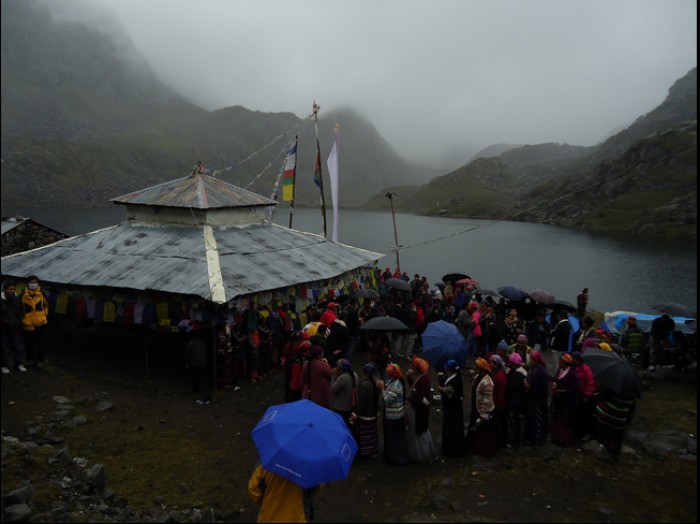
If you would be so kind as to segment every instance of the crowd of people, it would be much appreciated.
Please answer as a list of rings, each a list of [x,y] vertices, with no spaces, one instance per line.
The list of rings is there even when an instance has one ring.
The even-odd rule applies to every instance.
[[[48,301],[41,289],[38,277],[32,275],[27,278],[27,284],[21,293],[17,295],[17,284],[12,280],[5,280],[2,285],[1,307],[2,337],[2,374],[9,374],[12,369],[22,373],[27,371],[27,365],[32,365],[38,368],[43,367],[45,357],[43,340],[45,327],[48,322]]]
[[[402,466],[410,463],[429,464],[441,457],[460,457],[468,454],[491,456],[503,448],[519,449],[522,445],[541,446],[549,441],[560,446],[576,446],[594,436],[609,452],[612,461],[618,459],[626,426],[631,422],[636,399],[618,395],[598,383],[582,355],[590,346],[613,352],[614,343],[607,331],[596,328],[581,299],[575,314],[580,317],[580,329],[573,334],[567,311],[550,314],[529,304],[497,300],[449,282],[438,292],[430,292],[426,279],[418,276],[409,281],[411,292],[380,287],[378,296],[365,298],[361,304],[353,297],[307,312],[309,320],[291,333],[278,352],[280,365],[285,371],[285,402],[306,398],[340,414],[357,441],[360,459],[382,457],[387,464]],[[463,363],[451,358],[439,369],[434,369],[422,355],[420,335],[428,324],[440,319],[455,324],[467,342],[468,358]],[[372,318],[391,315],[409,328],[401,331],[363,331],[362,326]],[[441,428],[431,428],[430,413],[437,406],[443,418]],[[630,329],[625,343],[643,346]],[[436,447],[433,433],[440,431],[440,446]],[[406,277],[389,273],[379,280]]]
[[[285,403],[305,398],[339,414],[356,440],[360,459],[382,457],[387,464],[401,466],[411,463],[430,464],[442,456],[459,457],[468,454],[491,456],[503,448],[517,449],[523,445],[541,446],[549,441],[559,446],[574,446],[594,436],[616,460],[620,452],[625,429],[634,412],[635,398],[622,396],[599,384],[582,355],[591,347],[638,356],[638,363],[653,370],[675,327],[667,314],[655,320],[648,335],[638,328],[634,316],[627,318],[627,328],[618,341],[586,315],[587,287],[578,297],[576,311],[556,310],[549,313],[534,302],[511,302],[450,281],[433,292],[425,277],[393,273],[388,270],[377,276],[378,288],[324,302],[298,312],[283,303],[236,312],[233,324],[219,327],[215,334],[217,387],[230,388],[245,382],[263,382],[274,369],[283,370]],[[48,320],[48,304],[36,276],[31,276],[20,295],[13,280],[2,284],[2,373],[25,372],[27,362],[40,368],[44,360],[43,332]],[[421,334],[429,324],[440,320],[453,324],[466,340],[467,360],[448,359],[437,370],[422,355]],[[197,325],[186,348],[193,389],[203,395],[196,403],[209,404],[212,398],[208,338]],[[295,494],[291,514],[300,517],[308,490],[299,490],[275,478],[259,464],[249,484],[251,498],[263,504],[265,489]],[[379,316],[399,319],[405,330],[366,330],[362,327]],[[438,406],[443,420],[440,428],[431,428],[431,411]],[[391,277],[406,281],[405,290],[385,285]],[[574,313],[581,324],[574,334],[569,314]],[[276,506],[265,511],[276,514],[283,510]],[[440,432],[439,450],[432,434]]]

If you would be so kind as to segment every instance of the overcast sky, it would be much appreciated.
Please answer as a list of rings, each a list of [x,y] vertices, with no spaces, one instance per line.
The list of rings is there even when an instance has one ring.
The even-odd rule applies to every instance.
[[[197,104],[209,110],[235,105],[265,112],[291,112],[301,117],[308,115],[315,99],[323,112],[348,105],[367,117],[403,157],[412,160],[433,161],[450,148],[466,146],[480,148],[496,143],[527,144],[554,142],[593,146],[622,124],[628,124],[663,101],[671,84],[697,65],[697,6],[695,0],[429,0],[89,0],[108,5],[125,26],[137,48],[163,81]]]

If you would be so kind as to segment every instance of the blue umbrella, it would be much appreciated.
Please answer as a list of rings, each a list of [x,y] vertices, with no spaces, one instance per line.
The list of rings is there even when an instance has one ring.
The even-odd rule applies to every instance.
[[[306,489],[331,481],[346,479],[358,448],[354,438],[340,415],[307,399],[269,407],[251,434],[259,453],[263,467],[292,481]]]
[[[498,293],[505,298],[511,301],[523,301],[529,297],[528,293],[521,289],[513,286],[504,286],[497,288]]]
[[[456,360],[461,364],[465,363],[467,356],[466,341],[455,325],[443,320],[438,320],[427,325],[421,337],[423,349],[423,355],[438,371],[442,370],[448,359],[452,359]]]

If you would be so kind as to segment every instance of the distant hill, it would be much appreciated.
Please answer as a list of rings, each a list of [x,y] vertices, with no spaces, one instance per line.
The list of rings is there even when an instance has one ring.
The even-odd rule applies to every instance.
[[[297,186],[297,205],[318,205],[319,192],[313,181],[315,149],[314,127],[292,113],[263,113],[236,106],[209,112],[188,102],[158,80],[115,20],[110,22],[106,13],[99,13],[100,29],[54,15],[58,7],[70,11],[68,1],[52,4],[44,0],[2,0],[2,14],[2,132],[1,153],[2,201],[17,204],[100,205],[121,194],[188,174],[196,161],[201,161],[227,181],[269,196],[278,176],[287,147],[293,142],[295,130],[304,129],[300,137]],[[341,203],[345,206],[358,206],[383,187],[407,182],[422,183],[435,174],[401,159],[370,122],[348,109],[325,113],[322,107],[319,122],[323,171],[332,144],[334,124],[341,123]],[[325,173],[326,196],[330,203],[329,182]]]
[[[473,161],[480,158],[486,158],[497,157],[509,150],[523,146],[521,144],[517,145],[505,144],[495,144],[482,149],[472,156],[469,161]]]
[[[263,113],[236,106],[207,111],[187,101],[159,81],[116,21],[99,12],[99,25],[86,25],[68,17],[76,0],[2,0],[1,9],[0,155],[1,204],[23,205],[104,205],[112,197],[189,174],[198,160],[224,180],[268,196],[279,175],[286,150],[300,131],[296,205],[318,205],[319,192],[313,181],[315,146],[314,123],[291,113]],[[557,224],[588,229],[697,238],[697,71],[695,67],[671,86],[668,96],[659,106],[593,148],[554,143],[516,146],[497,144],[475,154],[468,145],[448,151],[444,165],[460,166],[446,173],[412,164],[400,157],[367,118],[348,107],[330,111],[322,107],[318,123],[327,202],[331,205],[326,164],[336,123],[340,124],[341,206],[386,210],[386,190],[397,193],[393,203],[399,211],[432,215],[518,220]],[[98,4],[88,3],[93,10],[105,9]]]
[[[515,220],[554,224],[593,230],[697,238],[697,69],[694,68],[670,87],[667,98],[655,109],[595,147],[586,147],[557,144],[528,145],[510,149],[496,157],[477,158],[465,166],[420,186],[399,186],[389,189],[397,194],[393,204],[400,211],[433,215]],[[383,194],[377,194],[366,205],[367,209],[386,209]]]

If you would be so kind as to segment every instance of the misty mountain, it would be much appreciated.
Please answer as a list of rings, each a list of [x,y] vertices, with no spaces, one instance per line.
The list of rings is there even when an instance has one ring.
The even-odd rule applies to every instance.
[[[431,215],[527,221],[554,224],[586,229],[697,238],[697,68],[693,69],[673,84],[666,98],[657,108],[637,119],[633,124],[593,148],[558,144],[528,145],[510,149],[496,157],[478,158],[461,168],[433,179],[424,186],[403,186],[389,189],[397,194],[393,205],[400,211]],[[387,208],[383,194],[377,194],[367,204],[366,209],[381,210]]]
[[[470,158],[469,162],[473,161],[479,158],[484,158],[497,157],[510,150],[515,148],[522,147],[522,144],[517,145],[507,144],[495,144],[482,149],[475,154]]]
[[[318,205],[319,192],[313,181],[316,142],[313,123],[290,113],[263,113],[236,106],[209,112],[187,101],[158,80],[114,18],[94,5],[91,25],[70,17],[71,5],[80,6],[72,12],[85,11],[87,5],[71,1],[51,4],[43,0],[8,0],[2,2],[2,201],[18,204],[103,205],[112,197],[190,173],[197,160],[227,181],[268,196],[277,180],[286,151],[294,139],[294,130],[304,129],[299,138],[296,204]],[[331,201],[325,163],[334,137],[334,124],[340,123],[341,173],[340,191],[342,206],[358,206],[383,187],[404,183],[422,183],[439,173],[403,161],[369,121],[348,108],[319,115],[319,135],[327,199]]]
[[[93,4],[94,15],[90,24],[70,17],[74,0],[50,3],[45,0],[7,0],[2,2],[1,155],[2,205],[103,205],[112,197],[189,174],[197,160],[227,181],[268,196],[278,178],[286,152],[299,132],[296,205],[318,205],[318,188],[313,184],[315,145],[314,121],[288,113],[261,113],[237,105],[209,112],[189,102],[158,80],[117,22]],[[496,144],[475,154],[468,145],[448,152],[444,165],[460,166],[449,172],[418,166],[401,158],[366,117],[348,107],[332,111],[321,109],[318,128],[327,204],[331,205],[326,163],[334,137],[334,126],[339,123],[341,205],[386,211],[386,190],[397,193],[393,203],[399,211],[433,215],[533,221],[583,228],[697,237],[697,160],[696,155],[697,73],[695,68],[671,86],[668,96],[659,106],[593,148],[556,143],[518,146]]]

